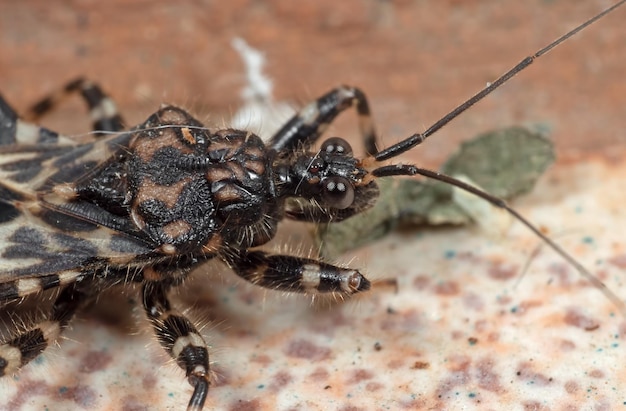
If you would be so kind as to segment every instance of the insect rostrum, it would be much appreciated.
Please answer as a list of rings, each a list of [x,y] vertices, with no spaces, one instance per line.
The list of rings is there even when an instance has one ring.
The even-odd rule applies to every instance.
[[[81,304],[98,295],[104,288],[121,283],[141,283],[143,307],[162,346],[185,372],[194,390],[187,409],[202,409],[209,390],[209,356],[206,343],[194,325],[168,301],[168,291],[180,284],[191,269],[214,257],[225,262],[243,279],[269,289],[308,293],[337,293],[346,296],[370,289],[370,283],[358,270],[342,268],[308,258],[270,254],[253,249],[275,237],[279,221],[286,219],[313,222],[337,222],[370,208],[378,193],[375,178],[419,174],[453,184],[507,210],[589,278],[596,279],[576,261],[501,200],[451,178],[411,165],[386,165],[382,162],[409,150],[531,62],[531,58],[425,132],[416,134],[378,153],[367,100],[359,89],[340,86],[304,108],[266,143],[253,133],[231,129],[211,131],[180,108],[166,105],[130,131],[79,142],[21,120],[7,103],[0,98],[0,232],[5,242],[0,246],[0,304],[5,304],[47,289],[62,288],[47,318],[0,345],[0,375],[10,375],[41,353],[65,328]],[[120,132],[122,121],[108,97],[96,86],[81,79],[66,86],[64,93],[80,92],[96,117],[94,128],[100,131]],[[369,157],[357,159],[346,141],[335,137],[323,141],[319,149],[312,148],[333,118],[349,107],[357,110],[364,145]],[[32,112],[41,115],[54,105],[54,98],[38,104]],[[618,298],[605,291],[615,302]]]

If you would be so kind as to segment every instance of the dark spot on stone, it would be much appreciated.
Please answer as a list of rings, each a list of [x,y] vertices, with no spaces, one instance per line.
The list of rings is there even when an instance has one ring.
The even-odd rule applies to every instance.
[[[473,309],[477,311],[481,311],[484,307],[484,303],[482,297],[479,295],[475,293],[468,293],[463,296],[463,304],[468,308]]]
[[[126,396],[121,399],[122,407],[121,411],[149,411],[149,407],[137,398],[137,396],[131,394]]]
[[[319,382],[320,381],[324,381],[328,379],[329,375],[328,371],[321,367],[317,367],[309,376],[311,380]]]
[[[419,361],[415,361],[411,367],[411,369],[417,369],[421,370],[424,369],[428,369],[430,366],[431,365],[427,362]]]
[[[289,373],[285,371],[280,371],[273,376],[272,381],[269,388],[274,392],[278,392],[279,391],[293,381],[293,377]]]
[[[464,355],[452,355],[448,360],[448,369],[452,371],[467,371],[471,364],[471,357]]]
[[[589,375],[593,378],[598,378],[598,379],[606,377],[605,376],[605,374],[602,370],[596,369],[589,371]]]
[[[537,386],[546,386],[552,383],[552,379],[538,372],[534,371],[532,363],[528,362],[522,362],[519,366],[516,374],[520,380],[528,382],[533,384]]]
[[[626,337],[626,321],[622,321],[619,326],[618,329],[619,338],[621,339],[625,339]]]
[[[510,296],[504,295],[506,296],[501,296],[501,297],[497,299],[497,303],[501,305],[507,306],[507,305],[511,304],[512,300],[512,297]]]
[[[413,333],[421,327],[421,322],[422,314],[416,310],[411,309],[400,313],[395,311],[395,314],[400,314],[402,315],[387,316],[380,324],[380,329],[384,331],[388,331],[392,330]]]
[[[390,360],[387,364],[387,368],[394,370],[400,368],[405,364],[403,360],[401,359],[392,359],[394,360]]]
[[[366,384],[366,388],[365,386],[367,392],[374,392],[384,388],[383,384],[381,384],[377,382],[370,382]]]
[[[488,275],[492,278],[496,280],[505,280],[503,281],[509,280],[513,278],[518,274],[519,270],[517,266],[505,266],[501,263],[496,263],[488,269]]]
[[[447,366],[448,370],[448,376],[439,383],[434,395],[436,399],[445,397],[455,390],[456,387],[464,385],[471,381],[471,377],[469,373],[469,369],[471,364],[471,359],[469,356],[461,355],[453,355],[448,358]]]
[[[457,283],[452,281],[444,281],[446,282],[441,282],[434,286],[434,290],[436,294],[440,295],[449,296],[453,296],[459,294],[459,287]]]
[[[450,333],[452,341],[453,340],[457,340],[462,338],[465,337],[465,332],[463,331],[458,330],[454,330]]]
[[[484,320],[477,320],[475,323],[474,327],[477,332],[482,333],[486,332],[491,326],[491,322]]]
[[[413,281],[413,286],[418,290],[425,290],[429,285],[431,281],[430,277],[425,275],[418,275]]]
[[[108,364],[112,361],[112,356],[108,353],[101,351],[88,351],[84,356],[80,364],[79,371],[85,373],[90,373],[102,370],[106,368]]]
[[[352,405],[346,405],[344,406],[337,411],[360,411],[364,410],[363,408]]]
[[[372,372],[368,370],[364,369],[358,369],[352,371],[350,376],[347,381],[348,384],[357,384],[363,381],[369,380],[373,378],[374,376]]]
[[[573,281],[572,280],[573,277],[570,271],[569,264],[555,263],[548,266],[548,271],[551,275],[551,278],[556,278],[556,284],[561,287],[567,287],[571,285]]]
[[[48,390],[48,386],[40,381],[30,381],[22,380],[18,386],[18,390],[17,391],[11,400],[7,400],[6,396],[2,401],[5,408],[2,409],[13,410],[19,410],[24,409],[23,405],[31,398],[46,394]]]
[[[592,331],[599,328],[600,326],[599,322],[585,314],[577,308],[569,308],[565,316],[564,322],[569,325],[582,329],[586,331]]]
[[[376,342],[374,345],[374,350],[376,351],[380,351],[382,350],[382,346],[380,342]]]
[[[72,387],[66,387],[65,389],[61,389],[57,390],[56,394],[59,399],[66,400],[72,400],[78,405],[86,409],[93,408],[96,404],[97,393],[88,386],[80,385]]]
[[[239,400],[231,404],[228,409],[230,411],[257,411],[261,409],[261,406],[258,400],[254,399],[255,400]]]
[[[564,339],[565,340],[561,340],[559,345],[561,350],[566,351],[571,351],[575,349],[576,347],[575,343],[570,340]]]
[[[472,380],[467,371],[456,371],[454,372],[450,372],[448,377],[442,380],[438,385],[434,395],[436,400],[438,399],[446,397],[455,391],[456,387],[463,386],[467,384]]]
[[[474,337],[470,337],[468,338],[468,342],[470,345],[474,345],[478,343],[478,339]]]
[[[154,388],[157,382],[157,380],[154,374],[153,374],[148,373],[143,376],[142,381],[142,388],[145,390],[149,390]]]
[[[619,255],[614,257],[607,260],[609,264],[611,264],[615,266],[620,269],[625,269],[626,267],[626,254],[621,254]]]
[[[312,361],[318,361],[325,360],[330,358],[331,351],[329,348],[316,345],[308,341],[300,339],[302,340],[296,340],[291,342],[286,349],[285,352],[287,356],[298,358],[308,359]]]
[[[522,402],[523,410],[526,411],[548,411],[551,409],[538,401],[530,400],[528,401],[524,401]]]
[[[477,362],[476,367],[477,378],[479,387],[493,392],[502,392],[503,388],[499,381],[500,379],[498,374],[494,370],[494,364],[492,360],[487,358],[483,358]]]
[[[609,403],[606,399],[602,399],[598,401],[595,406],[594,411],[610,411],[614,409],[613,406],[615,404]]]
[[[534,308],[541,307],[543,304],[543,302],[538,300],[523,300],[518,306],[515,312],[515,314],[521,316],[525,314]]]
[[[272,362],[271,358],[267,355],[261,354],[263,355],[256,355],[252,357],[250,361],[253,362],[258,363],[265,367],[266,367],[272,363]]]
[[[427,402],[423,399],[412,399],[408,400],[401,400],[398,405],[403,409],[411,410],[434,409],[438,410],[447,408],[444,405],[438,402],[434,404],[427,406]]]

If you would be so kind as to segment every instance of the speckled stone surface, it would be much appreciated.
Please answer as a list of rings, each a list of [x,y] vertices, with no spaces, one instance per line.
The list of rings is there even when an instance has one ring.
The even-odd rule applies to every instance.
[[[371,280],[397,279],[399,288],[381,287],[348,302],[318,301],[261,290],[239,281],[219,263],[200,268],[173,298],[199,322],[210,345],[215,379],[206,408],[222,410],[364,410],[429,409],[612,410],[626,405],[626,321],[609,302],[560,259],[517,223],[500,235],[469,228],[412,231],[394,235],[339,260],[365,271]],[[335,6],[327,0],[299,7],[288,1],[201,3],[134,2],[130,7],[119,2],[65,1],[54,5],[33,0],[0,4],[0,92],[19,108],[79,73],[103,83],[136,124],[164,101],[181,103],[219,124],[240,105],[238,92],[245,81],[238,57],[230,47],[230,39],[238,34],[266,53],[279,100],[304,101],[339,83],[357,84],[369,92],[376,121],[387,144],[429,124],[521,58],[606,5],[605,1],[572,2],[363,2],[363,7]],[[553,127],[561,160],[530,194],[514,205],[597,274],[616,293],[625,299],[626,243],[623,239],[626,107],[623,10],[549,55],[403,160],[435,165],[459,140],[488,129],[516,123],[543,122]],[[122,293],[112,290],[79,316],[61,343],[21,372],[14,381],[0,381],[0,410],[124,410],[183,409],[192,391],[181,372],[157,345],[138,305],[136,289]],[[270,247],[305,253],[310,240],[306,226],[288,225]],[[79,105],[71,103],[49,121],[58,131],[81,132],[88,126]],[[353,118],[347,114],[334,131],[353,136]],[[520,271],[532,256],[531,266],[522,278]]]
[[[625,403],[626,321],[597,289],[592,288],[551,251],[543,248],[535,255],[525,276],[520,277],[521,269],[537,248],[538,241],[517,223],[500,238],[488,238],[475,228],[427,230],[397,234],[341,259],[356,267],[363,267],[373,280],[397,278],[398,291],[385,286],[346,303],[316,302],[297,296],[277,295],[234,280],[225,268],[213,265],[199,270],[174,299],[182,307],[194,305],[190,315],[206,325],[202,331],[210,343],[215,377],[208,404],[216,410],[354,410],[441,409],[604,410],[617,409]],[[16,381],[2,384],[3,410],[84,409],[106,410],[182,409],[191,392],[181,372],[172,364],[152,338],[131,291],[125,297],[108,294],[77,321],[60,346],[24,370]],[[623,182],[619,176],[626,168],[598,158],[588,158],[585,165],[562,166],[550,172],[532,194],[517,202],[517,207],[553,236],[621,296],[625,295],[626,244],[619,228],[626,220],[620,193]],[[301,243],[300,233],[290,234],[291,243]]]

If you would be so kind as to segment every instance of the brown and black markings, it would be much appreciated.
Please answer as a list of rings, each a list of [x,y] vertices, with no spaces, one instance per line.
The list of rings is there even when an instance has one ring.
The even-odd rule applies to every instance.
[[[0,97],[0,235],[6,240],[0,246],[0,306],[53,287],[61,289],[47,318],[0,344],[0,376],[10,375],[36,357],[58,337],[82,304],[113,284],[135,282],[143,284],[141,301],[159,342],[185,372],[194,390],[187,410],[202,410],[209,390],[209,356],[206,343],[194,325],[182,313],[171,306],[167,293],[180,284],[192,268],[213,257],[225,261],[237,275],[252,283],[271,289],[306,293],[334,293],[347,296],[370,289],[370,283],[358,270],[342,268],[313,259],[270,254],[250,248],[273,239],[279,221],[286,218],[300,221],[331,222],[344,220],[372,206],[378,193],[376,178],[421,175],[443,181],[475,194],[512,214],[597,286],[621,308],[621,302],[571,256],[501,200],[457,180],[413,165],[383,165],[387,161],[414,147],[562,41],[625,2],[621,2],[534,54],[429,128],[381,151],[377,151],[374,128],[365,94],[354,87],[343,86],[329,92],[297,114],[266,143],[250,132],[230,129],[211,131],[180,108],[165,105],[143,123],[127,132],[120,132],[123,122],[111,100],[97,86],[82,79],[71,83],[61,92],[36,104],[26,118],[35,119],[47,112],[68,93],[80,92],[90,108],[96,130],[104,133],[80,142],[21,120],[12,108]],[[337,137],[324,141],[318,151],[312,148],[328,124],[347,108],[355,108],[368,158],[356,159],[348,143]]]

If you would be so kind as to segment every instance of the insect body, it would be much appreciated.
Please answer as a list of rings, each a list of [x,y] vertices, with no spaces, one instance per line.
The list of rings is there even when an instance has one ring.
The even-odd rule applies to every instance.
[[[66,286],[54,305],[51,319],[0,347],[2,375],[10,374],[36,356],[70,320],[79,303],[106,287],[121,282],[143,282],[143,305],[163,346],[184,369],[196,389],[189,408],[201,407],[208,389],[208,355],[205,343],[189,320],[171,309],[165,293],[182,280],[191,268],[206,260],[217,257],[229,264],[238,275],[253,283],[273,289],[304,292],[335,292],[347,295],[369,289],[369,282],[356,270],[343,269],[309,259],[270,255],[248,249],[274,238],[278,221],[286,217],[304,221],[342,220],[368,207],[376,195],[376,184],[351,153],[349,146],[341,139],[328,139],[319,154],[295,149],[296,145],[310,145],[319,134],[320,125],[356,101],[363,116],[369,115],[363,95],[356,88],[339,88],[309,107],[310,117],[297,116],[265,146],[260,138],[248,132],[230,129],[211,132],[181,109],[166,105],[133,131],[80,144],[73,143],[44,129],[37,130],[36,144],[28,144],[34,135],[21,132],[26,127],[4,101],[2,117],[9,119],[11,127],[2,136],[7,143],[2,153],[3,227],[5,242],[2,254],[0,298],[3,304],[49,288]],[[295,196],[314,200],[318,206],[289,205],[288,199]],[[80,87],[85,95],[98,88],[80,80],[67,88]],[[103,105],[100,98],[91,105]]]
[[[308,293],[335,293],[347,296],[370,289],[370,282],[357,270],[338,267],[308,258],[270,254],[253,249],[275,237],[278,222],[284,219],[319,223],[341,221],[372,207],[378,193],[376,179],[381,177],[422,175],[444,181],[473,193],[510,212],[595,283],[603,287],[589,272],[504,202],[460,181],[411,165],[383,165],[386,161],[412,148],[533,61],[531,57],[422,134],[416,134],[379,152],[366,98],[360,90],[344,85],[305,107],[266,143],[253,133],[231,129],[210,131],[181,108],[166,105],[132,130],[80,142],[22,121],[5,101],[0,99],[0,232],[4,241],[0,249],[0,304],[6,304],[47,289],[61,288],[49,317],[0,345],[0,375],[10,375],[41,353],[61,333],[82,303],[96,297],[103,289],[121,283],[139,283],[142,287],[142,304],[161,345],[184,371],[194,390],[187,409],[202,409],[209,389],[209,356],[205,341],[190,320],[170,304],[167,293],[183,281],[191,269],[214,257],[225,262],[241,278],[269,289]],[[343,109],[356,108],[365,148],[370,155],[364,159],[355,158],[348,143],[336,136],[323,142],[319,150],[311,149],[328,125]],[[122,122],[110,100],[94,85],[81,79],[65,87],[68,92],[80,91],[95,115],[96,130],[118,132]],[[49,100],[36,106],[34,114],[42,114],[52,105]],[[554,44],[537,53],[537,58]],[[618,304],[618,298],[604,290]]]

